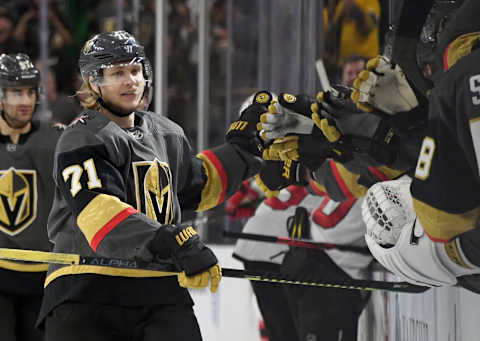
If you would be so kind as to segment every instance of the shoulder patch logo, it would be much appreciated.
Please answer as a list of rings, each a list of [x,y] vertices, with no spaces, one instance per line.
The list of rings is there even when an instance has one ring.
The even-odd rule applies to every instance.
[[[174,219],[172,191],[172,176],[168,164],[155,159],[154,161],[147,161],[133,162],[132,166],[134,174],[137,200],[137,210],[145,214],[149,217],[163,224],[167,224],[172,223]]]
[[[80,116],[79,116],[72,120],[72,122],[66,127],[71,127],[77,125],[77,124],[81,124],[85,125],[87,120],[92,118],[88,115],[90,114],[84,114]]]
[[[13,167],[7,170],[0,171],[0,231],[9,235],[13,236],[21,232],[29,226],[35,219],[37,215],[37,175],[35,170],[18,170]]]

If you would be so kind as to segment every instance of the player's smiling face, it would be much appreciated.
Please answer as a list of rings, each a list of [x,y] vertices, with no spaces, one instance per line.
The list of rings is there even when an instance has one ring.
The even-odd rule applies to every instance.
[[[143,67],[141,63],[126,64],[116,64],[109,68],[104,69],[103,74],[103,80],[101,85],[100,83],[101,95],[104,101],[119,111],[125,113],[134,112],[141,101],[145,85],[145,80],[143,74]]]
[[[3,109],[6,120],[11,127],[19,129],[27,125],[32,119],[35,107],[36,97],[37,96],[35,87],[31,86],[20,86],[18,87],[10,87],[5,89],[4,97],[1,102],[1,109]]]

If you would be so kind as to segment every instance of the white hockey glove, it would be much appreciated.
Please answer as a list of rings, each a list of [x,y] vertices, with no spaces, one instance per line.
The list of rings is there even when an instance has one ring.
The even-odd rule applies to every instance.
[[[286,136],[288,134],[311,134],[315,123],[311,118],[311,106],[315,101],[303,95],[296,96],[286,93],[281,93],[278,98],[278,101],[273,101],[268,108],[268,112],[261,115],[260,122],[257,126],[257,128],[260,132],[260,136],[265,140],[271,140],[277,138]],[[295,110],[288,109],[287,106],[295,108]]]
[[[351,99],[355,102],[358,108],[364,111],[371,112],[375,108],[389,114],[394,114],[399,112],[410,111],[418,105],[418,101],[405,76],[399,65],[392,63],[384,56],[378,56],[368,61],[366,69],[360,73],[354,83],[354,90],[351,95]]]
[[[396,275],[402,280],[419,285],[428,286],[450,286],[457,284],[457,277],[465,275],[480,273],[480,269],[468,261],[463,253],[458,238],[446,244],[433,242],[426,234],[415,214],[409,188],[411,180],[402,179],[374,184],[368,191],[362,206],[362,214],[367,229],[365,237],[368,246],[373,255],[383,266]]]

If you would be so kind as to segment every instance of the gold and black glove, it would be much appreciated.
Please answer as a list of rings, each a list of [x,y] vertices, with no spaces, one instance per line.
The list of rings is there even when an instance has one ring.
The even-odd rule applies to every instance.
[[[181,271],[178,276],[180,286],[190,288],[204,288],[210,283],[210,288],[211,292],[216,292],[222,276],[220,267],[217,259],[214,253],[206,246],[201,241],[197,233],[191,225],[176,225],[166,224],[158,230],[153,240],[149,243],[148,247],[152,253],[161,259],[167,259],[172,258],[174,262]]]
[[[307,170],[298,162],[290,160],[282,161],[281,159],[276,161],[265,161],[255,179],[257,184],[267,197],[277,196],[279,191],[284,188],[291,185],[306,185],[308,182],[306,174]]]
[[[243,110],[238,120],[231,123],[226,135],[226,142],[236,145],[243,150],[248,152],[257,156],[261,156],[264,148],[264,141],[261,139],[257,130],[257,125],[260,121],[260,116],[268,110],[268,106],[272,100],[272,95],[266,91],[262,91],[255,94],[252,104]]]

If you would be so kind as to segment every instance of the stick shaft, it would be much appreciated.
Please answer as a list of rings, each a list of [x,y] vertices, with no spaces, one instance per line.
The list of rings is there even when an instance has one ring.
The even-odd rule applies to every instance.
[[[222,275],[225,277],[229,277],[242,278],[254,281],[268,282],[274,284],[281,284],[298,285],[331,288],[349,289],[353,290],[370,291],[380,290],[387,291],[411,293],[422,293],[430,288],[411,284],[406,282],[389,282],[370,280],[360,280],[354,279],[343,281],[331,281],[327,280],[323,281],[318,281],[310,279],[290,279],[283,274],[272,274],[274,273],[263,274],[242,270],[222,268]]]
[[[347,251],[370,255],[370,251],[366,247],[362,247],[347,245],[332,244],[330,243],[314,242],[306,240],[297,240],[286,237],[280,237],[257,234],[245,233],[232,232],[228,231],[224,231],[224,236],[229,237],[241,239],[245,239],[259,241],[267,242],[271,243],[284,244],[295,247],[299,247],[324,250],[327,249],[337,249],[341,251]]]
[[[337,288],[361,290],[367,291],[378,290],[382,290],[412,293],[417,293],[425,291],[429,288],[402,282],[388,282],[365,280],[331,281],[327,280],[323,281],[289,278],[283,274],[266,273],[262,274],[238,269],[222,268],[222,274],[224,277],[239,278],[254,281],[268,282],[274,284],[283,284]],[[85,264],[90,265],[129,268],[148,270],[166,276],[175,276],[179,272],[174,272],[164,264],[152,264],[143,266],[134,261],[119,259],[96,257],[85,257],[75,254],[60,253],[17,249],[0,248],[0,259],[34,262],[39,263],[48,263],[72,265],[80,265]]]

